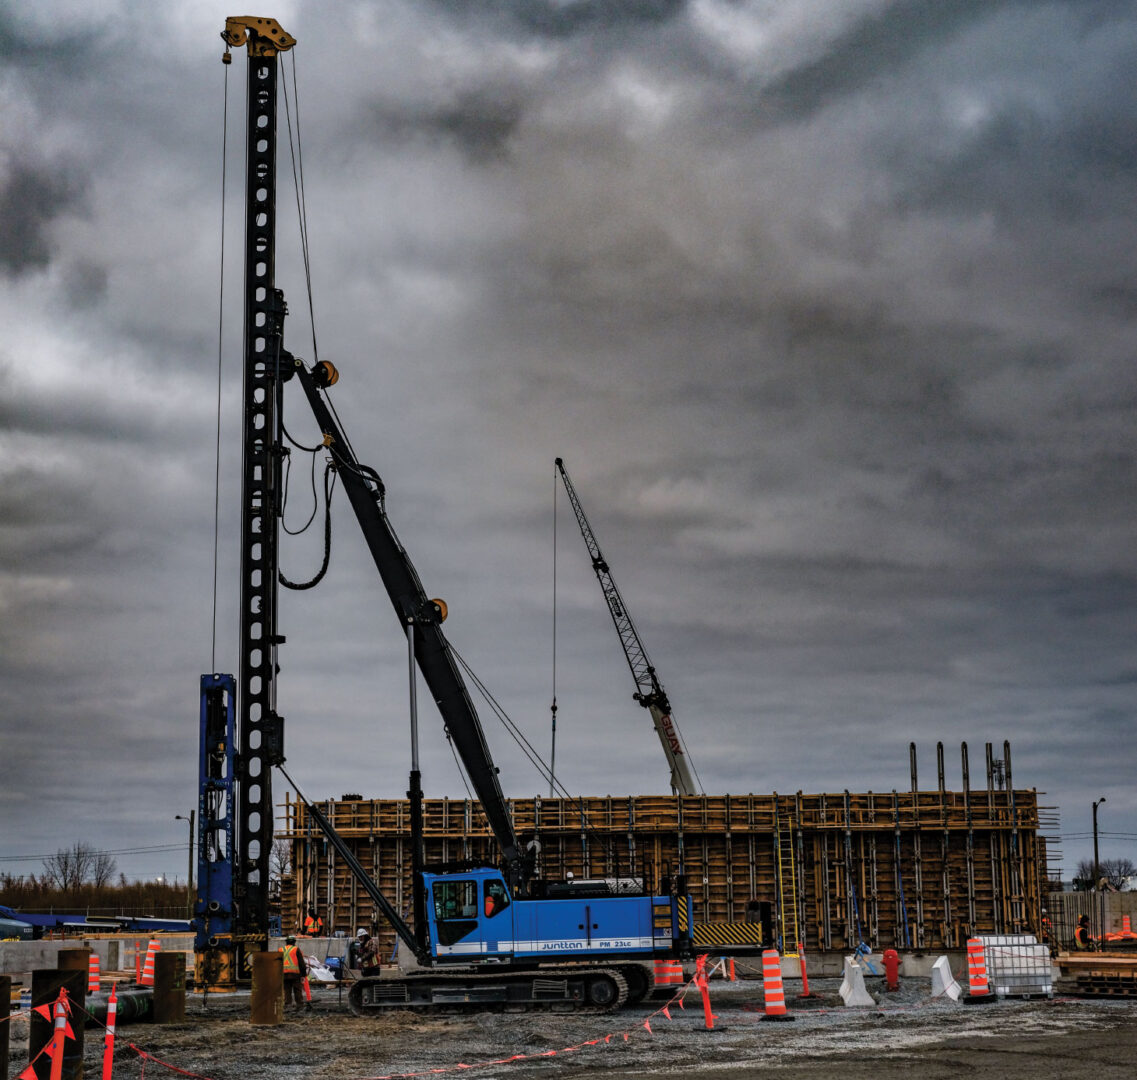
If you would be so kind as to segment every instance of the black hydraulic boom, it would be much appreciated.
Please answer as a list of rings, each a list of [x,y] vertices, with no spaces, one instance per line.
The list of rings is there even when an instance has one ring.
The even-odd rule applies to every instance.
[[[443,601],[428,599],[413,563],[394,532],[386,512],[384,487],[377,473],[357,461],[322,393],[339,378],[334,366],[322,361],[310,368],[298,359],[289,358],[315,417],[396,614],[404,628],[413,624],[415,657],[419,669],[433,697],[500,848],[511,888],[523,891],[527,870],[481,724],[441,626],[447,610]]]

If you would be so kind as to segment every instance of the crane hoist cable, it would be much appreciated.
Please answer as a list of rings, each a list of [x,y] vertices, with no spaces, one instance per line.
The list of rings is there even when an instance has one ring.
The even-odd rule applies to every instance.
[[[293,177],[293,184],[297,204],[298,224],[305,275],[307,297],[312,338],[314,363],[319,361],[315,321],[308,232],[300,123],[300,109],[295,52],[290,50],[293,89],[292,100],[294,104],[296,120],[295,139],[292,128],[292,107],[288,92],[288,80],[286,76],[282,80],[284,102]]]
[[[210,671],[216,671],[217,615],[218,593],[220,513],[221,443],[223,372],[224,294],[225,213],[227,174],[228,67],[226,65],[223,94],[221,209],[219,254],[220,276],[218,307],[217,386],[214,508],[213,558],[212,579],[212,635]]]
[[[536,750],[472,668],[451,642],[450,649],[457,663],[486,702],[495,716],[531,763],[556,790],[564,801],[571,803],[580,811],[583,830],[603,848],[608,842],[606,838],[596,827],[587,824],[587,815],[583,798],[572,794],[554,779],[550,768],[544,762]]]
[[[290,100],[287,77],[282,79],[283,95],[300,239],[312,341],[313,364],[320,363],[314,311],[314,294],[312,281],[300,119],[300,106],[295,54],[294,48],[290,51],[293,91]],[[358,460],[345,428],[338,415],[329,389],[325,387],[324,396],[329,408],[346,440],[352,456]],[[378,485],[380,501],[384,494],[383,483],[372,469],[370,474]],[[295,134],[293,130],[292,112],[295,108]]]

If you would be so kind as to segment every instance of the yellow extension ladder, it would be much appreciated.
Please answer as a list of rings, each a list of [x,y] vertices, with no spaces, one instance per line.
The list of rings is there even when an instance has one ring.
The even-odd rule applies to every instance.
[[[783,821],[778,813],[775,799],[774,827],[776,850],[778,906],[782,935],[782,956],[798,957],[799,930],[798,919],[797,890],[792,823],[788,816]]]

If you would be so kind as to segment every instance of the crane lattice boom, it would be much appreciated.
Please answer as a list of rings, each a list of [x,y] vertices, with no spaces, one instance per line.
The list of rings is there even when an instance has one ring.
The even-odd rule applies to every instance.
[[[646,651],[631,616],[615,582],[561,458],[557,458],[555,463],[587,547],[637,689],[634,698],[650,712],[671,769],[671,786],[674,793],[681,795],[698,795],[699,791],[676,724],[671,715],[670,702]]]

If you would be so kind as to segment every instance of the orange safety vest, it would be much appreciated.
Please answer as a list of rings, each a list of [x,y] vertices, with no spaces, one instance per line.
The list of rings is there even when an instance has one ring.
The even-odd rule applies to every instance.
[[[284,974],[292,974],[299,975],[300,971],[299,962],[299,950],[297,945],[290,945],[282,947],[283,959],[283,970]]]
[[[310,936],[314,936],[323,930],[323,920],[318,916],[314,917],[310,916],[306,916],[304,920],[304,933]]]

